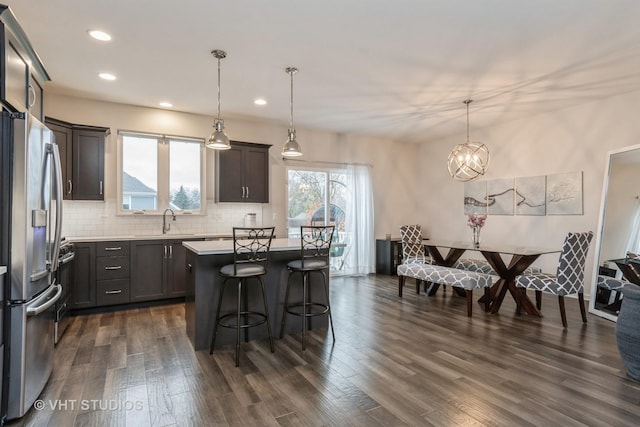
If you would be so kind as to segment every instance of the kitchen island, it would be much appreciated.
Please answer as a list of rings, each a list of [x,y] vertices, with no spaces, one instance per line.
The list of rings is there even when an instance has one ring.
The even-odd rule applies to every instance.
[[[233,241],[184,241],[183,246],[187,249],[186,266],[187,280],[185,302],[185,313],[187,334],[195,350],[209,349],[214,323],[215,313],[223,280],[219,275],[219,271],[222,266],[233,263]],[[267,274],[263,277],[273,336],[277,338],[280,331],[286,285],[289,274],[286,266],[288,262],[300,258],[300,239],[273,239],[271,246]],[[236,286],[227,283],[228,288],[225,293],[221,313],[225,314],[234,310],[236,305]],[[235,329],[219,328],[216,347],[235,343]],[[326,299],[323,286],[313,286],[322,277],[318,274],[313,276],[310,288],[311,299],[322,301]],[[249,307],[262,307],[261,296],[258,285],[254,286],[248,286]],[[302,326],[300,317],[288,316],[285,334],[301,332]],[[268,338],[266,324],[249,329],[249,340],[256,340]],[[298,301],[302,299],[302,284],[291,287],[289,301]],[[312,317],[312,329],[325,327],[329,324],[327,316]],[[301,283],[301,276],[296,274],[290,279]]]

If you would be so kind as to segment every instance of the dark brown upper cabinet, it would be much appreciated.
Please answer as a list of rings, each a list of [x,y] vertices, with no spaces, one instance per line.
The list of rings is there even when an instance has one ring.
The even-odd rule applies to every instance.
[[[41,122],[44,118],[43,83],[50,79],[43,65],[24,32],[9,8],[4,5],[0,5],[0,91],[3,107],[11,111],[22,112],[28,111]]]
[[[74,124],[47,117],[45,122],[55,135],[60,153],[63,179],[64,199],[71,200],[104,200],[104,168],[105,138],[110,128]]]
[[[230,149],[218,151],[216,155],[216,202],[236,202],[269,203],[269,149],[271,145],[232,141]]]

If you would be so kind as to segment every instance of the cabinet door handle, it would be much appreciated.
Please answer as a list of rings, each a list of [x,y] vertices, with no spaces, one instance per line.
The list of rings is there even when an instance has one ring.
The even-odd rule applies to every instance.
[[[164,257],[166,260],[167,256],[167,245],[164,245],[163,250],[164,248]]]
[[[118,294],[122,293],[122,290],[118,289],[118,290],[105,291],[105,294],[109,295],[114,294]]]
[[[103,195],[103,181],[100,181],[99,183],[100,189],[99,194],[102,195]]]
[[[172,245],[169,245],[167,246],[169,250],[169,254],[168,258],[171,259],[172,257]]]
[[[245,196],[245,188],[246,187],[242,186],[242,197],[244,200]]]
[[[246,190],[246,198],[249,198],[249,188],[247,185]]]
[[[105,270],[119,270],[123,267],[121,266],[105,266]]]
[[[68,180],[68,194],[72,194],[73,186],[72,181],[70,180]]]
[[[104,250],[107,251],[117,251],[122,250],[122,247],[120,246],[118,247],[105,247]]]
[[[28,108],[30,109],[35,105],[37,97],[37,94],[35,88],[30,83],[28,86],[29,99],[28,100]]]

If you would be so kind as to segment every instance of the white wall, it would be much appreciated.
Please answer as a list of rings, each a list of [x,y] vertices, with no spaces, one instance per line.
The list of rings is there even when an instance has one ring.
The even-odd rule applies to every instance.
[[[127,130],[206,138],[212,130],[213,117],[90,100],[47,93],[45,100],[45,111],[47,116],[74,123],[110,127],[112,134],[107,140],[105,154],[105,202],[91,202],[71,201],[65,202],[64,235],[69,236],[91,236],[145,234],[158,233],[161,229],[161,219],[157,216],[148,217],[116,216],[116,196],[117,138],[118,130]],[[308,162],[319,161],[370,163],[375,195],[375,236],[383,236],[387,233],[398,235],[399,226],[404,223],[417,221],[420,217],[416,195],[418,186],[418,146],[370,137],[338,134],[298,128],[297,136],[304,152],[302,159]],[[286,226],[286,166],[279,153],[287,135],[286,116],[281,124],[245,118],[225,116],[225,128],[231,139],[274,145],[270,150],[270,204],[214,203],[214,151],[207,151],[207,217],[180,217],[172,226],[172,233],[228,233],[233,225],[240,225],[245,212],[258,212],[258,222],[275,225],[277,234],[282,235]]]
[[[484,179],[510,178],[576,171],[584,171],[584,215],[526,216],[490,216],[482,230],[482,242],[505,242],[510,244],[549,247],[560,247],[567,232],[576,231],[597,230],[603,180],[608,150],[637,144],[640,139],[640,123],[635,116],[637,98],[632,94],[587,103],[580,106],[523,118],[482,129],[474,127],[471,131],[471,140],[484,142],[491,151],[491,163]],[[470,233],[463,211],[463,184],[449,177],[446,166],[447,154],[455,144],[464,142],[466,129],[461,129],[461,135],[421,146],[422,181],[428,184],[419,196],[421,217],[420,221],[427,230],[427,234],[435,238],[470,239]],[[535,263],[549,272],[556,272],[557,255],[544,255]],[[592,278],[594,256],[596,252],[594,237],[588,259],[586,281],[589,289]]]
[[[637,144],[640,139],[640,122],[635,118],[636,100],[632,93],[534,116],[525,115],[521,118],[487,128],[472,128],[471,139],[485,142],[491,151],[491,165],[484,179],[510,178],[576,171],[584,171],[584,214],[561,216],[490,216],[482,232],[483,241],[535,246],[560,246],[568,231],[597,230],[603,179],[608,150]],[[420,145],[405,144],[384,139],[353,135],[344,135],[299,128],[297,133],[308,161],[358,162],[371,164],[375,196],[375,231],[377,238],[389,233],[396,235],[402,223],[421,223],[427,237],[452,239],[471,239],[463,211],[463,184],[448,177],[446,159],[451,148],[465,139],[465,128],[457,136]],[[74,216],[64,223],[67,236],[121,234],[121,227],[156,232],[161,228],[159,218],[115,218],[116,135],[119,129],[205,137],[211,132],[211,117],[47,94],[45,109],[48,116],[76,123],[111,127],[112,134],[107,143],[105,160],[106,202],[67,202],[64,207]],[[274,223],[277,231],[285,229],[286,205],[286,167],[279,154],[281,146],[286,137],[287,125],[235,117],[225,117],[227,133],[234,139],[274,145],[270,151],[271,183],[270,203],[266,205],[213,204],[213,152],[208,154],[208,214],[206,218],[179,218],[173,229],[184,232],[224,232],[234,224],[240,224],[245,212],[257,211],[264,224]],[[536,263],[549,272],[555,271],[558,255],[546,255]],[[588,258],[587,275],[589,282],[593,271],[593,257],[596,251],[595,238]],[[87,218],[100,215],[99,221]]]

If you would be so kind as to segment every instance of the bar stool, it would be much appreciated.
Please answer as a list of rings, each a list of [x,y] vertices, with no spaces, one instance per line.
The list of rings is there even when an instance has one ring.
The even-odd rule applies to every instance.
[[[213,353],[217,332],[219,326],[236,329],[235,367],[239,367],[240,330],[244,329],[245,342],[248,342],[248,328],[260,325],[266,322],[270,342],[271,352],[274,353],[274,348],[264,284],[262,277],[266,274],[270,247],[275,227],[250,228],[246,227],[233,227],[233,233],[234,251],[232,264],[225,265],[219,271],[224,280],[220,288],[220,293],[216,311],[214,327],[209,354]],[[221,316],[220,312],[226,285],[230,279],[238,279],[236,310]],[[248,310],[248,299],[247,286],[251,278],[257,279],[261,289],[264,307],[264,312]]]
[[[329,258],[333,234],[335,226],[300,226],[301,258],[287,263],[289,273],[285,295],[284,308],[279,338],[283,338],[287,314],[302,316],[302,350],[306,350],[306,332],[308,326],[311,330],[310,317],[328,314],[333,339],[335,342],[335,337],[331,312],[326,271],[329,269]],[[326,302],[310,301],[309,289],[310,275],[313,271],[322,274],[326,298]],[[289,304],[289,295],[291,284],[291,276],[295,273],[300,273],[302,277],[302,301]]]

